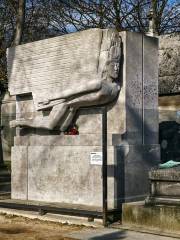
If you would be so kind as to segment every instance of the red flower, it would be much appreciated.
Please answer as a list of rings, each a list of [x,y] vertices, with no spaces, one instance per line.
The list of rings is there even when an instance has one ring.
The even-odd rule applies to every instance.
[[[66,132],[63,134],[68,135],[78,135],[79,133],[77,129],[75,128],[77,127],[73,127],[71,128]]]

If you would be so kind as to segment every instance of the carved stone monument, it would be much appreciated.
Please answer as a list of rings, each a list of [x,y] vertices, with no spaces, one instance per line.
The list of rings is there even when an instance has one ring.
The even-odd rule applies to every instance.
[[[128,32],[117,33],[114,29],[91,29],[80,32],[17,46],[8,50],[8,62],[9,90],[11,95],[16,95],[16,120],[11,122],[11,127],[17,127],[15,141],[15,145],[12,150],[12,198],[15,199],[77,204],[102,207],[102,119],[101,106],[107,106],[108,172],[108,202],[111,207],[117,202],[132,201],[142,199],[148,194],[148,171],[159,162],[158,126],[158,43],[156,38],[147,37],[140,34]],[[75,123],[78,128],[79,135],[67,135],[63,132],[69,130]]]

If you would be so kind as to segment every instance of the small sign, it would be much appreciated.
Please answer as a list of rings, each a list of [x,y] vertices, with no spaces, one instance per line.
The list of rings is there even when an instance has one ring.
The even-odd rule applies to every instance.
[[[90,155],[90,164],[93,165],[102,165],[102,152],[91,152]]]

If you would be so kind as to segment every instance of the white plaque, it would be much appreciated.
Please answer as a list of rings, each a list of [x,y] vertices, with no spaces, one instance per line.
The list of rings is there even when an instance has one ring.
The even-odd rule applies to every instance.
[[[102,152],[91,152],[90,155],[90,164],[93,165],[102,165]]]

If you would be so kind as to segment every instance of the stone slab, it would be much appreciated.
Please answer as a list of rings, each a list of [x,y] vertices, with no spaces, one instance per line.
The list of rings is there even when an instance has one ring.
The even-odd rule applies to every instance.
[[[142,47],[143,49],[142,42],[143,37],[141,34],[126,32],[125,34],[124,49],[125,47],[124,53],[125,75],[124,81],[126,94],[125,98],[126,110],[126,138],[130,145],[135,143],[140,145],[142,142],[142,118],[143,108],[142,101],[143,97],[142,86],[142,80],[143,72],[142,66],[143,60]]]
[[[179,202],[180,200],[180,179],[179,182],[170,182],[166,181],[162,182],[161,180],[161,182],[155,181],[157,182],[152,182],[151,185],[152,190],[153,188],[152,192],[153,190],[153,195],[158,196],[168,196],[172,198],[175,197],[175,198],[179,198]]]
[[[136,201],[144,199],[147,195],[149,191],[148,173],[150,169],[158,164],[159,160],[159,154],[160,152],[159,145],[131,145],[123,144],[125,145],[115,146],[115,160],[116,170],[115,179],[116,177],[115,191],[117,196],[117,200],[119,203],[132,201]]]
[[[137,33],[124,32],[120,33],[122,38],[123,44],[123,50],[124,56],[122,77],[123,79],[123,86],[125,93],[124,97],[126,113],[125,116],[125,132],[123,133],[121,138],[125,140],[130,144],[158,144],[158,76],[158,64],[151,64],[154,62],[158,63],[158,39],[141,35]]]
[[[167,198],[165,199],[164,199],[164,203],[167,203],[172,202],[173,204],[173,198],[175,199],[179,199],[179,203],[180,201],[180,167],[178,166],[173,168],[167,169],[159,169],[151,170],[149,174],[149,177],[151,185],[151,189],[150,196],[148,202],[149,202],[155,203],[156,201],[152,198]]]
[[[146,144],[158,144],[158,135],[159,133],[158,128],[158,39],[145,36],[143,38],[143,143]],[[157,63],[157,64],[152,64],[153,62]]]
[[[71,135],[66,135],[60,134],[62,135],[56,135],[38,136],[38,139],[36,135],[30,136],[16,136],[15,139],[15,145],[24,146],[102,146],[102,138],[100,134],[91,134]],[[109,136],[109,144],[110,142],[110,137],[112,136]]]
[[[60,89],[65,89],[73,84],[87,81],[87,77],[92,79],[96,76],[100,45],[102,38],[103,30],[99,29],[89,30],[65,35],[25,44],[19,46],[15,48],[9,48],[8,53],[9,91],[13,94],[21,94],[35,91],[37,94],[39,90],[47,90],[50,95],[59,85]],[[15,79],[23,79],[23,81],[15,81]],[[52,89],[48,89],[51,85]]]
[[[11,180],[12,184],[11,185],[11,197],[14,199],[18,199],[27,200],[28,194],[28,170],[28,162],[27,147],[25,146],[15,146],[17,147],[12,147],[11,162],[11,169],[12,167],[11,176]]]
[[[136,231],[140,230],[149,231],[154,231],[158,234],[165,234],[173,237],[173,235],[179,239],[180,235],[180,207],[178,206],[169,206],[165,205],[153,206],[148,206],[143,203],[145,202],[135,202],[133,203],[127,203],[123,204],[123,211],[122,222],[124,226],[128,228],[128,225],[132,229]],[[157,238],[157,235],[155,239],[159,239],[159,235]]]
[[[33,200],[51,202],[60,202],[76,204],[85,204],[91,206],[102,206],[102,166],[90,164],[90,152],[101,152],[101,148],[93,146],[83,147],[79,146],[65,146],[61,147],[51,146],[40,146],[42,147],[28,146],[28,168],[21,171],[28,171],[28,200]],[[108,174],[109,196],[109,201],[112,207],[114,200],[113,176],[112,170],[109,166]],[[112,165],[113,157],[113,149],[109,149],[108,154],[109,164]]]

